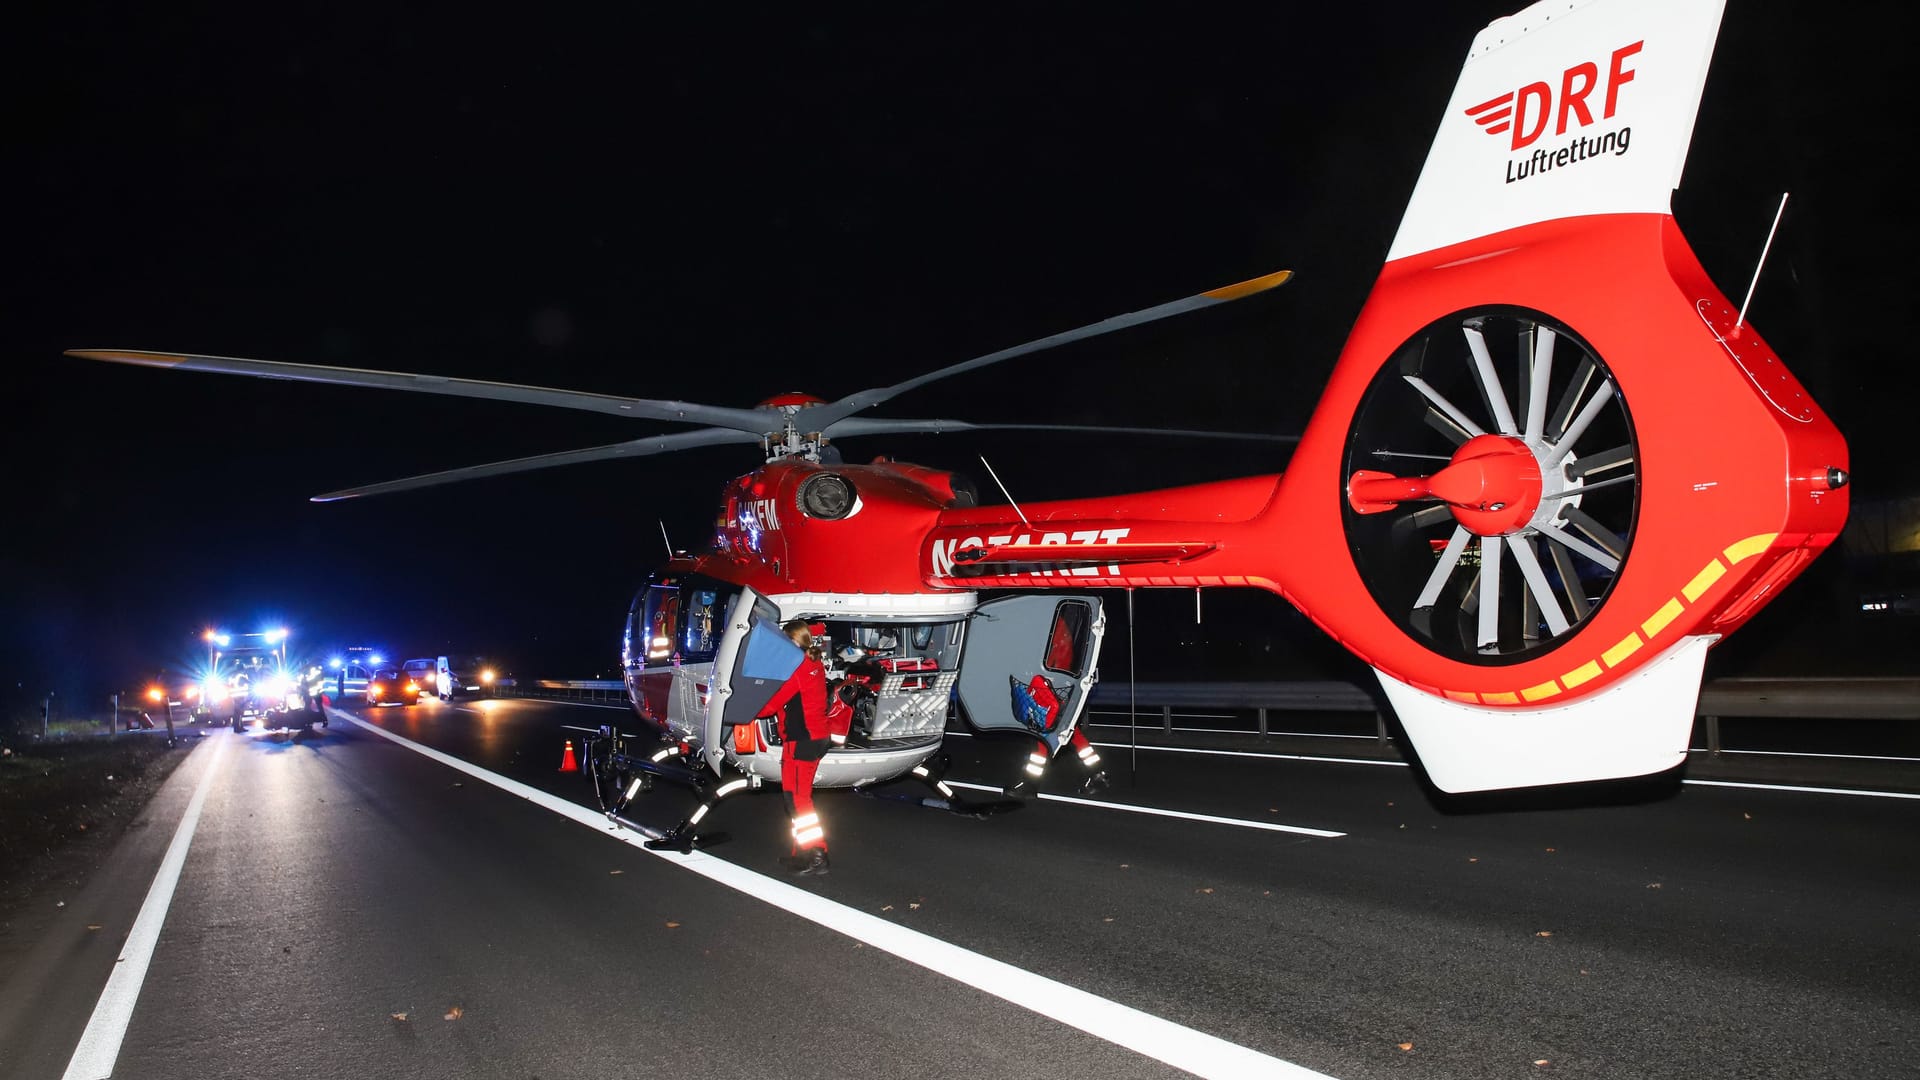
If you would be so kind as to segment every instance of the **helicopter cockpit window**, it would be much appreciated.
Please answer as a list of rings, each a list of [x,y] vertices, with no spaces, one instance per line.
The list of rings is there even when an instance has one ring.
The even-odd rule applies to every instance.
[[[652,584],[646,591],[642,639],[634,642],[634,649],[649,667],[663,665],[672,660],[675,650],[675,639],[680,623],[679,615],[681,598],[679,585],[675,582]]]
[[[731,589],[690,585],[681,592],[681,626],[679,634],[679,649],[682,663],[701,663],[713,660],[725,625],[726,610],[736,592]]]
[[[1085,674],[1091,638],[1092,611],[1087,604],[1077,601],[1064,601],[1057,606],[1048,639],[1044,662],[1046,668],[1078,678]]]

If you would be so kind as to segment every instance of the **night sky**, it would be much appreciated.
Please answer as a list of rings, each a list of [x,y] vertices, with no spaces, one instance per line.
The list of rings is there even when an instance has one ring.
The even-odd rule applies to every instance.
[[[1431,5],[1267,5],[1263,10],[1081,5],[1045,12],[910,3],[861,14],[698,4],[542,13],[525,4],[438,16],[256,6],[48,5],[14,29],[17,83],[10,135],[5,450],[10,512],[0,543],[0,668],[11,706],[51,689],[84,699],[197,655],[201,627],[290,626],[300,650],[368,642],[401,654],[491,653],[527,676],[611,673],[627,598],[662,556],[661,523],[680,548],[703,542],[722,483],[759,462],[751,446],[573,468],[326,506],[306,497],[344,486],[674,429],[582,413],[99,365],[61,357],[64,348],[145,348],[423,372],[738,406],[797,389],[828,398],[1285,266],[1300,276],[1277,293],[942,382],[897,399],[873,414],[1299,432],[1378,269],[1474,31],[1519,0]],[[1915,493],[1896,439],[1910,423],[1904,319],[1913,290],[1914,203],[1904,161],[1906,46],[1885,29],[1899,8],[1733,2],[1724,23],[1676,215],[1722,291],[1740,298],[1782,190],[1794,195],[1750,315],[1851,439],[1857,500]],[[850,459],[884,453],[981,475],[982,453],[1022,501],[1283,470],[1284,447],[998,434],[846,440]],[[1265,627],[1303,667],[1353,674],[1282,602],[1263,596],[1208,600],[1222,638]],[[1835,596],[1824,566],[1744,635],[1782,634]],[[1197,636],[1185,596],[1152,599],[1158,656]]]

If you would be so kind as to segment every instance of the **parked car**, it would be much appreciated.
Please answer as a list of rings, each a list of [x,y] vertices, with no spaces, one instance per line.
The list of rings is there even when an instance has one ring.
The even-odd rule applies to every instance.
[[[481,657],[473,656],[446,657],[437,657],[436,691],[443,700],[490,696],[494,691],[495,675],[494,668]]]
[[[413,705],[421,703],[430,687],[407,673],[404,669],[382,667],[374,670],[367,681],[365,699],[370,705],[378,706],[390,704]]]

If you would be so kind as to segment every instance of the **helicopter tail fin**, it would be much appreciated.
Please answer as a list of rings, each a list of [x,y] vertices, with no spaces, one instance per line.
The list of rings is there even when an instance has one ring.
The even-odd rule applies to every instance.
[[[1709,279],[1671,215],[1670,198],[1685,162],[1723,7],[1722,0],[1553,0],[1492,23],[1473,42],[1390,252],[1275,498],[1270,535],[1288,546],[1271,573],[1278,589],[1374,669],[1435,786],[1463,792],[1630,778],[1671,769],[1684,756],[1708,648],[1764,606],[1840,533],[1848,509],[1846,442],[1764,340]]]
[[[1387,261],[1558,218],[1619,213],[1666,213],[1681,176],[1722,12],[1723,0],[1683,3],[1660,0],[1546,0],[1488,25],[1474,40]]]

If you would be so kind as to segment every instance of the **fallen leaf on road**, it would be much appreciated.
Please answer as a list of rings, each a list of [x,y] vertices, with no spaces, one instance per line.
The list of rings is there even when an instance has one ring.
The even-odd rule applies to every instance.
[[[1478,857],[1469,857],[1468,860],[1471,863],[1478,863]]]
[[[406,1012],[396,1012],[390,1014],[391,1019],[400,1022],[407,1022],[410,1015]]]
[[[1556,849],[1552,847],[1548,847],[1544,849],[1546,853],[1555,853]]]
[[[64,908],[66,905],[65,901],[57,901],[55,906],[58,908]]]
[[[102,929],[102,924],[88,924],[85,928],[89,931],[96,931]]]
[[[885,911],[889,911],[893,910],[893,905],[890,904],[885,906],[880,910]]]
[[[443,1016],[443,1020],[452,1021],[462,1018],[463,1010],[460,1006],[456,1005],[450,1007],[448,1012]]]
[[[1196,891],[1203,894],[1212,894],[1215,890],[1211,887],[1204,887],[1197,890]]]
[[[1550,1061],[1547,1059],[1535,1059],[1532,1064],[1538,1068],[1544,1068],[1550,1066]]]
[[[678,928],[681,924],[676,921],[668,921],[664,925],[670,929]]]
[[[1743,818],[1746,820],[1751,820],[1752,816],[1750,812],[1743,812]]]
[[[1399,1049],[1404,1052],[1409,1052],[1413,1050],[1414,1044],[1410,1041],[1398,1043],[1397,1045]]]
[[[1543,930],[1535,933],[1535,936],[1540,937],[1552,937],[1552,931]]]
[[[922,905],[918,902],[910,902],[909,907],[910,910],[918,910]]]
[[[1646,887],[1649,889],[1660,889],[1663,883],[1655,882],[1653,883],[1649,883]]]
[[[1103,920],[1104,923],[1110,923],[1114,921],[1114,917],[1104,917]]]
[[[623,874],[623,870],[616,869],[609,871],[610,875],[619,875]]]

